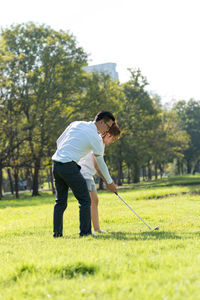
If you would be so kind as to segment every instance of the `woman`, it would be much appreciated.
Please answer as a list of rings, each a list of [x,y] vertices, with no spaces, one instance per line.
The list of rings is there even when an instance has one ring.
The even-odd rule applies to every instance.
[[[81,173],[85,179],[86,181],[91,200],[91,217],[94,230],[95,231],[101,233],[105,233],[105,231],[100,228],[98,212],[98,204],[99,200],[97,194],[96,185],[93,177],[97,171],[107,185],[107,183],[105,179],[98,168],[95,157],[92,151],[85,156],[86,157],[81,158],[81,159],[78,164],[81,166]],[[120,130],[117,124],[115,123],[114,123],[106,134],[105,133],[102,137],[104,144],[105,145],[109,145],[113,143],[120,138]]]

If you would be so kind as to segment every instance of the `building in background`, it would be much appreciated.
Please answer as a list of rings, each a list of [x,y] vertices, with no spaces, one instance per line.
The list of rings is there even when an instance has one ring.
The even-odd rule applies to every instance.
[[[119,78],[118,74],[116,70],[116,63],[106,63],[102,64],[92,65],[85,68],[86,72],[90,72],[105,73],[110,75],[112,79],[116,79],[119,80]]]

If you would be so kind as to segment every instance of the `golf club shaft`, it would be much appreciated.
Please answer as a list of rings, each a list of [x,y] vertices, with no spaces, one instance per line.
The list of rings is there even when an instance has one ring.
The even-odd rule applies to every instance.
[[[150,226],[135,212],[129,205],[126,201],[122,199],[118,193],[114,193],[130,208],[128,209],[132,209],[131,210],[144,224],[151,230],[152,230]]]

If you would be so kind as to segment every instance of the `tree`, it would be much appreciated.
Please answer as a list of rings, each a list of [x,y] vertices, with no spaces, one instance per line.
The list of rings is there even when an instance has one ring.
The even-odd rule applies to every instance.
[[[159,111],[152,98],[145,89],[148,83],[147,84],[146,78],[142,75],[140,70],[130,70],[131,74],[131,77],[129,81],[123,85],[124,97],[123,99],[121,115],[122,119],[122,126],[125,132],[122,141],[125,146],[123,150],[124,152],[124,158],[129,169],[131,169],[133,174],[133,178],[134,182],[138,182],[140,179],[140,170],[141,166],[151,159],[152,149],[152,141],[155,136],[154,132],[161,122]]]
[[[88,73],[90,74],[85,74],[84,85],[82,96],[76,103],[76,112],[79,116],[80,119],[91,120],[91,116],[95,116],[98,112],[102,110],[106,110],[111,111],[115,116],[118,112],[120,107],[120,97],[121,89],[118,81],[111,78],[109,74],[101,73]]]
[[[180,101],[174,105],[173,110],[177,113],[182,125],[182,128],[186,131],[189,136],[190,140],[188,148],[184,150],[184,157],[186,161],[187,165],[187,173],[191,174],[190,173],[195,170],[195,166],[198,162],[200,159],[200,102],[193,99],[190,99],[188,103],[185,101]]]
[[[24,146],[24,156],[28,157],[34,169],[33,184],[33,196],[38,195],[38,177],[43,158],[52,152],[52,144],[55,148],[55,141],[61,130],[61,123],[65,125],[72,118],[74,101],[79,97],[75,96],[81,91],[82,75],[82,68],[86,63],[87,57],[82,48],[76,46],[76,42],[74,37],[68,33],[61,31],[58,32],[45,25],[37,26],[32,23],[27,23],[4,29],[1,34],[1,57],[4,62],[2,69],[5,78],[9,78],[9,86],[13,93],[13,97],[17,100],[17,106],[23,115],[24,128],[25,128],[24,134],[27,138],[28,142]],[[9,96],[4,88],[2,92],[3,97]]]
[[[174,111],[166,111],[162,110],[162,123],[158,127],[155,132],[156,137],[152,143],[153,148],[152,149],[152,158],[156,166],[159,167],[161,176],[164,172],[164,167],[166,163],[171,162],[175,159],[182,159],[184,156],[184,152],[188,147],[189,137],[186,131],[182,127],[177,115]]]
[[[12,90],[8,86],[6,90],[7,92],[7,97],[3,100],[1,100],[0,117],[1,122],[0,123],[0,175],[1,173],[0,180],[0,196],[2,196],[2,169],[11,165],[14,170],[15,178],[15,186],[16,196],[18,199],[18,169],[21,162],[19,153],[23,143],[27,139],[23,135],[23,126],[24,126],[16,99],[13,96]],[[0,75],[0,90],[4,89],[5,82]]]

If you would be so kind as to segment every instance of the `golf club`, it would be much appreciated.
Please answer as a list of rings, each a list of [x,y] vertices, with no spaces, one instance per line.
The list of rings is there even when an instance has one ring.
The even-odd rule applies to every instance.
[[[129,209],[144,223],[151,231],[155,230],[159,230],[159,226],[156,226],[153,230],[138,214],[129,206],[129,205],[126,201],[122,199],[120,195],[118,193],[114,193],[129,207]]]

